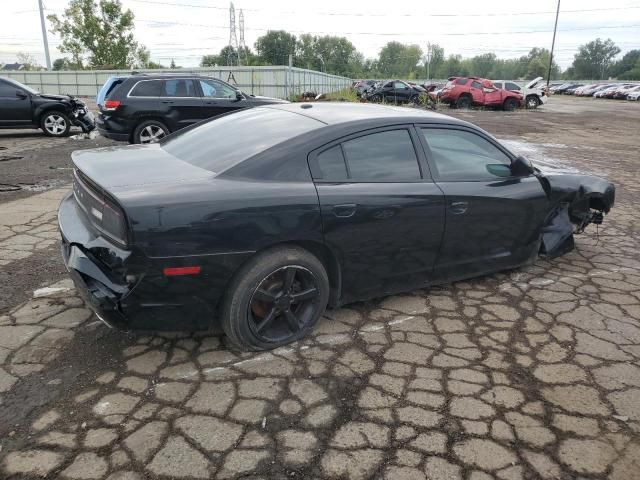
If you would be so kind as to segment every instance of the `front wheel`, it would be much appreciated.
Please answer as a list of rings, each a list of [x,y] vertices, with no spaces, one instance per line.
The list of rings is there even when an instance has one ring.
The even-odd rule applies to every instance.
[[[518,107],[518,103],[516,99],[512,98],[508,98],[504,101],[503,105],[503,109],[506,111],[513,111]]]
[[[329,294],[329,283],[327,274],[322,262],[309,252],[301,248],[292,246],[265,251],[249,261],[236,275],[229,287],[222,311],[222,326],[230,342],[240,349],[257,350],[272,349],[303,338],[311,329],[323,313],[327,305]]]
[[[466,109],[470,108],[471,104],[471,98],[467,95],[462,95],[457,99],[456,103],[456,107],[460,109]]]
[[[70,120],[66,114],[58,111],[48,111],[41,118],[40,125],[45,135],[53,137],[62,137],[68,135],[71,125]]]
[[[540,101],[536,96],[532,95],[526,98],[526,107],[529,109],[533,109],[537,108],[540,104]]]

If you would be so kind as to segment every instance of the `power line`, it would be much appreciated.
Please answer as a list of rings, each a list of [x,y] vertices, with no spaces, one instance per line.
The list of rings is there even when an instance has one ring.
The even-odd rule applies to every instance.
[[[341,12],[314,11],[313,15],[333,16],[374,17],[387,17],[391,16],[402,17],[414,17],[418,15],[429,17],[485,17],[518,16],[555,14],[555,11],[510,12],[465,13],[400,13],[393,12],[385,13]],[[226,10],[228,8],[216,6],[172,2],[156,0],[129,0],[136,3],[140,3],[204,9]],[[562,13],[576,13],[589,12],[612,11],[635,9],[640,9],[640,5],[631,5],[633,6],[603,8],[563,10]],[[265,9],[243,9],[247,11],[258,12],[267,12],[279,14],[288,14],[299,15],[300,11]]]

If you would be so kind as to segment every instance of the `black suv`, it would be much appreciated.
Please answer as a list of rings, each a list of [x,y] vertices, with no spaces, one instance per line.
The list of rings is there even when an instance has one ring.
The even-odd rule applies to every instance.
[[[92,114],[88,111],[83,102],[74,97],[67,95],[55,95],[43,94],[27,86],[8,78],[0,78],[0,129],[8,129],[41,128],[46,135],[56,137],[66,136],[69,132],[72,125],[79,126],[86,133],[95,128],[95,122]]]
[[[247,95],[228,83],[210,77],[191,74],[133,74],[128,76],[112,77],[103,85],[96,99],[100,112],[97,125],[100,134],[111,139],[136,143],[153,143],[172,132],[206,119],[239,109],[261,105],[288,102],[274,98]]]

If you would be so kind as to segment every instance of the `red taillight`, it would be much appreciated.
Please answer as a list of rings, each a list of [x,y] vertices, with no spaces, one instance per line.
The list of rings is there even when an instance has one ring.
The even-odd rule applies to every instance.
[[[199,274],[201,270],[201,266],[191,266],[189,267],[168,267],[163,269],[163,274],[166,276],[195,275]]]
[[[103,108],[106,110],[114,110],[119,106],[121,102],[117,100],[108,100],[108,99],[104,101]]]

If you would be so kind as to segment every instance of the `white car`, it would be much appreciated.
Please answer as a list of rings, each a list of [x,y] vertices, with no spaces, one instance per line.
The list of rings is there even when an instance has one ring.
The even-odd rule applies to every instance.
[[[545,82],[543,81],[543,77],[538,77],[528,83],[523,88],[513,81],[505,80],[498,80],[492,81],[495,86],[499,88],[520,93],[524,98],[526,108],[535,108],[547,102],[548,96],[545,90]]]
[[[627,100],[640,101],[640,86],[637,86],[629,92],[627,93],[626,98]]]

